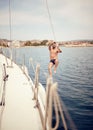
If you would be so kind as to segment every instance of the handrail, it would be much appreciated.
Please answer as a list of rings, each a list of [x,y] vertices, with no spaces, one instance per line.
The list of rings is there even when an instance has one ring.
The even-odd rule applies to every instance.
[[[3,72],[4,74],[3,66],[4,65],[0,64],[1,71],[0,74],[0,78],[1,76],[0,81],[0,102],[1,100],[3,88],[2,85],[3,87],[3,74],[4,76]]]
[[[5,104],[5,94],[6,90],[5,92],[6,88],[6,82],[8,78],[8,76],[10,75],[6,74],[6,68],[4,63],[3,65],[4,69],[4,73],[3,82],[4,80],[3,87],[2,98],[1,99],[0,106],[6,105]]]

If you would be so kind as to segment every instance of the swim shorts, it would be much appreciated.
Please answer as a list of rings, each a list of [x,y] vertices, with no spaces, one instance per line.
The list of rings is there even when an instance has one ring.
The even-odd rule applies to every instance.
[[[51,59],[50,62],[52,62],[55,66],[55,60],[57,59]]]

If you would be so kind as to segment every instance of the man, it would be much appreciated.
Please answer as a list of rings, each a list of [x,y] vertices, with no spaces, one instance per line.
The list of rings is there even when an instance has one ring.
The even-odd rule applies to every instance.
[[[54,65],[54,73],[56,73],[56,70],[59,62],[58,59],[58,53],[61,53],[62,52],[59,47],[57,43],[55,42],[53,42],[49,44],[50,58],[50,62],[48,66],[49,75],[52,77],[52,68]]]

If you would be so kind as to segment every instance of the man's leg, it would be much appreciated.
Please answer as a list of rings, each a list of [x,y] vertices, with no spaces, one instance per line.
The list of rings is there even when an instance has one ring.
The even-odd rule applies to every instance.
[[[56,70],[59,63],[58,59],[55,60],[54,72],[55,74],[56,72]]]
[[[53,63],[51,61],[48,66],[49,75],[52,77],[52,71]]]

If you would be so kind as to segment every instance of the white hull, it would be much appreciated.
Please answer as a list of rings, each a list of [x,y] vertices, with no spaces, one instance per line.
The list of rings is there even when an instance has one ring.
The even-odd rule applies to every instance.
[[[33,96],[33,92],[32,87],[33,83],[31,81],[29,82],[27,78],[21,69],[14,63],[13,62],[13,67],[6,67],[6,72],[9,76],[7,82],[6,80],[6,84],[5,89],[6,87],[5,94],[5,104],[4,106],[0,106],[0,130],[43,130],[42,125],[40,117],[38,108],[34,108],[35,104],[36,104],[35,100],[32,100]],[[1,77],[3,64],[3,63],[6,64],[6,61],[4,56],[0,54],[0,83],[2,79]],[[2,91],[3,84],[1,87],[1,82],[0,85],[0,90]],[[8,62],[10,65],[10,61],[8,58]],[[0,94],[0,99],[1,97],[1,92]]]

